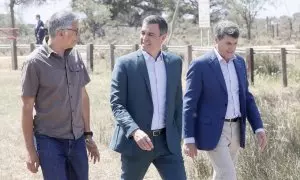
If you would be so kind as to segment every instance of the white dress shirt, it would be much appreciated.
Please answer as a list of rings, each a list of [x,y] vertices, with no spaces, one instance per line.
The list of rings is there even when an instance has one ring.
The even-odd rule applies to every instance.
[[[166,94],[166,85],[167,81],[166,76],[166,72],[165,63],[164,63],[162,54],[160,52],[160,55],[155,59],[145,51],[142,51],[146,64],[149,78],[150,82],[152,100],[153,104],[153,115],[152,119],[151,130],[153,130],[165,128],[165,114]]]
[[[214,51],[218,59],[221,69],[225,81],[227,92],[228,98],[228,102],[225,117],[225,119],[230,119],[238,117],[241,117],[240,107],[239,96],[239,84],[236,70],[234,64],[233,60],[237,57],[235,56],[227,62],[223,59],[217,50],[218,49],[214,49]],[[195,143],[195,141],[194,137],[190,137],[184,139],[185,144],[190,143]],[[259,132],[264,130],[262,128],[255,130],[255,133]]]
[[[227,91],[228,99],[228,103],[226,112],[225,117],[225,119],[230,119],[234,118],[242,116],[241,115],[240,111],[239,92],[239,84],[236,70],[234,64],[233,60],[236,58],[235,56],[227,62],[223,59],[216,49],[214,49],[216,55],[219,61],[219,62],[222,72],[225,82]]]

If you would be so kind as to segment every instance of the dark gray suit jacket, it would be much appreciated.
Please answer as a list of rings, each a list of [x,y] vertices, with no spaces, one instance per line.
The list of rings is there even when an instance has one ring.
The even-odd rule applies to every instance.
[[[128,156],[138,155],[146,152],[139,148],[134,139],[130,136],[133,131],[139,128],[148,134],[151,132],[151,125],[153,113],[153,107],[151,95],[150,82],[144,57],[141,50],[128,54],[117,59],[112,75],[110,103],[115,120],[115,128],[110,147],[114,150]],[[182,126],[182,87],[181,83],[182,61],[180,57],[169,53],[163,52],[163,57],[166,68],[167,85],[166,96],[165,120],[166,126],[166,139],[169,150],[174,154],[180,154],[181,150],[180,146]]]

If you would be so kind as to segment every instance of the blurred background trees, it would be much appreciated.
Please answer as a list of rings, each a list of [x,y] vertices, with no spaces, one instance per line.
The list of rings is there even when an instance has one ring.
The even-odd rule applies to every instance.
[[[151,14],[156,14],[165,17],[172,27],[172,38],[179,40],[171,42],[183,43],[187,44],[192,43],[194,44],[198,37],[189,38],[191,34],[195,35],[199,34],[198,21],[198,0],[179,0],[179,6],[176,17],[174,14],[178,0],[84,0],[69,0],[71,9],[79,14],[81,18],[80,27],[81,25],[80,43],[96,42],[100,39],[106,43],[116,42],[118,39],[112,39],[111,35],[116,36],[120,30],[130,34],[138,33],[138,29],[141,25],[143,18]],[[210,22],[212,28],[219,20],[226,19],[232,20],[240,26],[243,41],[249,43],[260,44],[281,43],[285,42],[290,43],[297,43],[300,39],[300,12],[280,17],[257,18],[267,5],[275,5],[278,0],[210,0]],[[17,26],[20,30],[19,35],[25,38],[33,38],[32,33],[34,25],[24,24],[20,18],[13,22],[11,20],[15,12],[12,10],[17,6],[23,6],[23,7],[35,5],[36,6],[50,2],[54,2],[59,0],[5,0],[12,11],[10,15],[4,14],[0,14],[0,27],[13,27]]]

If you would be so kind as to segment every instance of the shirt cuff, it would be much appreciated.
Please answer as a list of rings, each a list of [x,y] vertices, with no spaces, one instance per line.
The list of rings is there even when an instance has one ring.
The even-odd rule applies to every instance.
[[[190,138],[185,138],[184,140],[184,144],[196,143],[195,142],[195,141],[194,137],[188,137]]]
[[[255,134],[259,133],[260,132],[264,132],[264,129],[262,128],[257,129],[255,130]]]

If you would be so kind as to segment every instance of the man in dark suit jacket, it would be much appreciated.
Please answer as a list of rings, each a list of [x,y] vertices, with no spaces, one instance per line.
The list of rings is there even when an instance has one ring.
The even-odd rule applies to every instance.
[[[38,13],[36,16],[37,23],[35,27],[35,34],[36,40],[36,44],[42,44],[45,34],[45,29],[43,21],[40,19],[40,15]]]
[[[182,88],[181,81],[182,61],[180,57],[166,52],[161,52],[161,46],[167,36],[168,29],[166,21],[159,16],[152,15],[144,19],[140,35],[141,45],[141,49],[137,51],[121,57],[117,60],[112,74],[111,91],[111,107],[116,121],[114,134],[110,146],[114,150],[121,153],[122,171],[121,180],[142,180],[150,164],[154,164],[162,178],[166,180],[185,180],[186,178],[180,143],[181,139],[182,125]]]
[[[186,92],[184,96],[183,107],[184,145],[183,149],[186,154],[192,158],[197,155],[197,149],[206,150],[214,169],[213,179],[232,180],[236,180],[236,173],[234,164],[239,148],[245,146],[245,137],[246,117],[257,136],[260,149],[263,150],[266,145],[266,136],[263,128],[263,124],[257,107],[254,98],[248,89],[248,85],[245,62],[243,58],[235,53],[239,35],[239,30],[237,25],[229,21],[222,21],[217,25],[215,30],[216,40],[216,47],[211,51],[193,61],[190,66],[187,74],[186,85]]]

